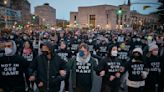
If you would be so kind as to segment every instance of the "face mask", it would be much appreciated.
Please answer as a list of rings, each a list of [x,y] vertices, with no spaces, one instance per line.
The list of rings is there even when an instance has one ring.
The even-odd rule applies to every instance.
[[[140,60],[140,56],[134,56],[135,61],[136,60]]]
[[[11,34],[10,39],[13,39],[15,37],[12,35]]]
[[[117,56],[118,52],[119,51],[112,51],[111,54],[113,56]]]
[[[27,36],[23,36],[23,39],[26,40],[27,40]]]
[[[141,41],[141,39],[139,38],[137,38],[137,41]]]
[[[90,44],[92,41],[92,39],[89,39]]]
[[[5,55],[8,55],[12,53],[12,49],[10,48],[5,48]]]
[[[85,55],[83,51],[79,51],[79,56],[82,57]]]
[[[48,55],[48,51],[42,51],[42,54],[47,56]]]
[[[152,53],[155,57],[156,56],[158,55],[158,51],[152,51]]]

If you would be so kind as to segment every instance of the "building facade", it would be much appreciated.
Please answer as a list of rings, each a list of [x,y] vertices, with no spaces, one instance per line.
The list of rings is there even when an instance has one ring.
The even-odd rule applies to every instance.
[[[137,27],[141,27],[146,23],[156,23],[158,21],[158,17],[157,17],[154,15],[144,15],[139,13],[135,11],[131,11],[130,9],[130,5],[131,5],[129,1],[128,0],[128,4],[124,4],[119,6],[107,5],[99,5],[95,6],[81,7],[78,8],[78,12],[71,12],[70,15],[70,27],[85,28],[91,28],[106,29],[110,30],[115,29],[122,29],[130,27],[134,28]]]
[[[21,11],[21,17],[22,15],[21,19],[22,17],[21,23],[25,25],[29,23],[30,21],[31,23],[31,5],[28,0],[11,0],[11,7],[12,9]]]
[[[17,22],[21,21],[21,11],[20,10],[16,10],[11,7],[12,5],[12,1],[8,0],[6,0],[4,3],[4,0],[0,0],[0,27],[1,29],[6,28],[13,28],[13,27]]]
[[[55,26],[56,26],[56,9],[55,9],[52,7],[48,5],[50,4],[46,3],[43,5],[35,7],[35,15],[40,17],[40,23],[38,24],[42,25]]]

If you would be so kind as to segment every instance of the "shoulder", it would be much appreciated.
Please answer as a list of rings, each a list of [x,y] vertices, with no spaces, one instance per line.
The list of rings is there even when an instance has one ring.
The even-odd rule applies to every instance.
[[[13,58],[13,60],[26,61],[26,59],[22,56],[18,55],[14,55]]]

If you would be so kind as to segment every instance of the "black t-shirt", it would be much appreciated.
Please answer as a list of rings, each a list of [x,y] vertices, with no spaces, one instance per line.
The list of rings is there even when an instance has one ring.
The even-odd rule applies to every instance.
[[[161,65],[160,60],[161,59],[157,56],[152,56],[148,58],[147,57],[146,63],[148,67],[149,71],[149,72],[148,76],[146,80],[147,80],[148,84],[155,84],[159,82],[159,78],[161,70],[160,63]]]
[[[7,87],[20,87],[24,86],[25,83],[23,73],[27,74],[25,73],[27,73],[28,65],[25,59],[19,56],[17,56],[5,57],[7,56],[0,58],[0,62],[1,60],[0,65],[0,86]]]
[[[61,49],[56,52],[59,57],[60,55],[61,59],[62,59],[67,62],[68,62],[68,61],[71,57],[71,52],[69,50],[65,49]]]
[[[128,79],[132,81],[143,81],[144,80],[141,75],[143,71],[147,70],[146,69],[146,65],[141,61],[137,62],[138,61],[134,62],[130,61],[127,69],[128,69],[129,76]]]
[[[77,87],[87,87],[91,88],[92,81],[91,78],[91,73],[92,75],[91,71],[92,73],[91,68],[91,63],[89,62],[85,63],[81,62],[77,62],[76,65],[76,81]]]

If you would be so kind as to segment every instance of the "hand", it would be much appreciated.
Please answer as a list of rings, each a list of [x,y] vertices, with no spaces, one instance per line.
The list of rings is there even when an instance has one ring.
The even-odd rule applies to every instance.
[[[43,87],[43,82],[39,82],[38,87]]]
[[[121,73],[120,75],[120,73],[116,73],[115,76],[118,78],[120,78]]]
[[[100,76],[103,77],[105,75],[105,71],[104,70],[100,72]]]
[[[35,76],[30,76],[29,81],[34,81],[35,80]]]
[[[64,70],[60,70],[59,72],[62,77],[64,77],[66,75],[66,71]]]
[[[111,81],[113,81],[115,78],[115,76],[111,75],[109,79]]]

